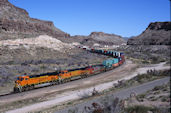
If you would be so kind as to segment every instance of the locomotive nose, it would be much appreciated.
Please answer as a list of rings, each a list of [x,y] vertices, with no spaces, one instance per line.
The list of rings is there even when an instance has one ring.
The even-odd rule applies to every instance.
[[[15,83],[19,83],[18,79],[17,81],[16,79]]]

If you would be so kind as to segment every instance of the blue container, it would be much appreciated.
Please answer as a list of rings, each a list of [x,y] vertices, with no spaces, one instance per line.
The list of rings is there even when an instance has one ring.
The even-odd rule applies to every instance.
[[[112,52],[112,51],[107,52],[109,53],[110,56]]]
[[[95,52],[98,53],[99,53],[99,50],[96,49]]]
[[[109,54],[109,51],[107,51],[106,54]]]
[[[111,54],[113,55],[114,51],[113,50]]]
[[[102,52],[103,55],[105,53],[103,49]]]
[[[111,54],[111,51],[108,51],[108,54]]]
[[[114,58],[113,60],[113,64],[118,63],[119,62],[118,58]]]
[[[124,53],[119,53],[122,55],[124,55]]]
[[[109,55],[112,55],[113,51],[109,51]]]
[[[97,53],[98,51],[96,48],[95,52]]]
[[[114,62],[114,60],[112,59],[107,59],[109,60],[104,60],[102,64],[106,67],[112,67],[112,65]]]
[[[99,50],[99,53],[102,53],[102,50]]]

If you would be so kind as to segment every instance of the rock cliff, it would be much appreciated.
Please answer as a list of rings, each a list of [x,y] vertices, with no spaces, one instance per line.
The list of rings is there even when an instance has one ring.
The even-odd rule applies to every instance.
[[[53,22],[49,21],[45,21],[32,18],[30,18],[28,12],[25,10],[17,7],[8,2],[8,0],[0,0],[0,31],[1,35],[0,36],[0,40],[9,39],[24,38],[41,35],[42,34],[44,34],[52,36],[56,38],[57,37],[69,37],[69,34],[66,33],[62,31],[54,26]]]

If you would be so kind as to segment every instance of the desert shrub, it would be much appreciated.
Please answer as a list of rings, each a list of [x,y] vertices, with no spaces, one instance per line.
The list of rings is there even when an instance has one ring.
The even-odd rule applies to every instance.
[[[137,105],[139,106],[132,106],[125,109],[126,112],[129,113],[148,113],[148,111],[152,111],[153,109],[150,107],[143,106]]]
[[[163,86],[157,86],[153,88],[153,91],[157,91],[158,90],[163,89]]]
[[[141,98],[139,99],[145,98],[146,94],[140,94],[140,96],[139,94],[137,98]]]
[[[148,74],[141,74],[137,75],[135,78],[134,76],[134,80],[135,80],[140,83],[144,81],[146,79],[150,79],[152,77]]]
[[[149,61],[147,60],[143,60],[142,63],[145,64],[149,64]]]
[[[169,102],[170,104],[170,95],[162,95],[158,98],[161,99],[162,102]]]
[[[5,64],[12,65],[14,64],[14,61],[9,61]]]
[[[29,65],[25,62],[24,62],[20,64],[22,65],[20,66],[25,66]]]
[[[76,109],[70,109],[69,108],[68,113],[78,113],[78,108],[74,108]]]
[[[169,68],[169,70],[158,70],[158,71],[154,69],[152,70],[147,70],[147,74],[149,75],[156,76],[166,76],[170,75],[171,72]]]
[[[70,105],[74,103],[73,102],[69,102],[66,104]]]
[[[163,102],[167,102],[168,98],[166,97],[162,97],[161,100]]]

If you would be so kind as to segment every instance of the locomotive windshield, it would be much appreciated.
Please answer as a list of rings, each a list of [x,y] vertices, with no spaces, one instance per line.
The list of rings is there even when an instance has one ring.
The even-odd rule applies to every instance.
[[[18,77],[17,76],[17,80],[22,81],[23,79],[24,78]]]

